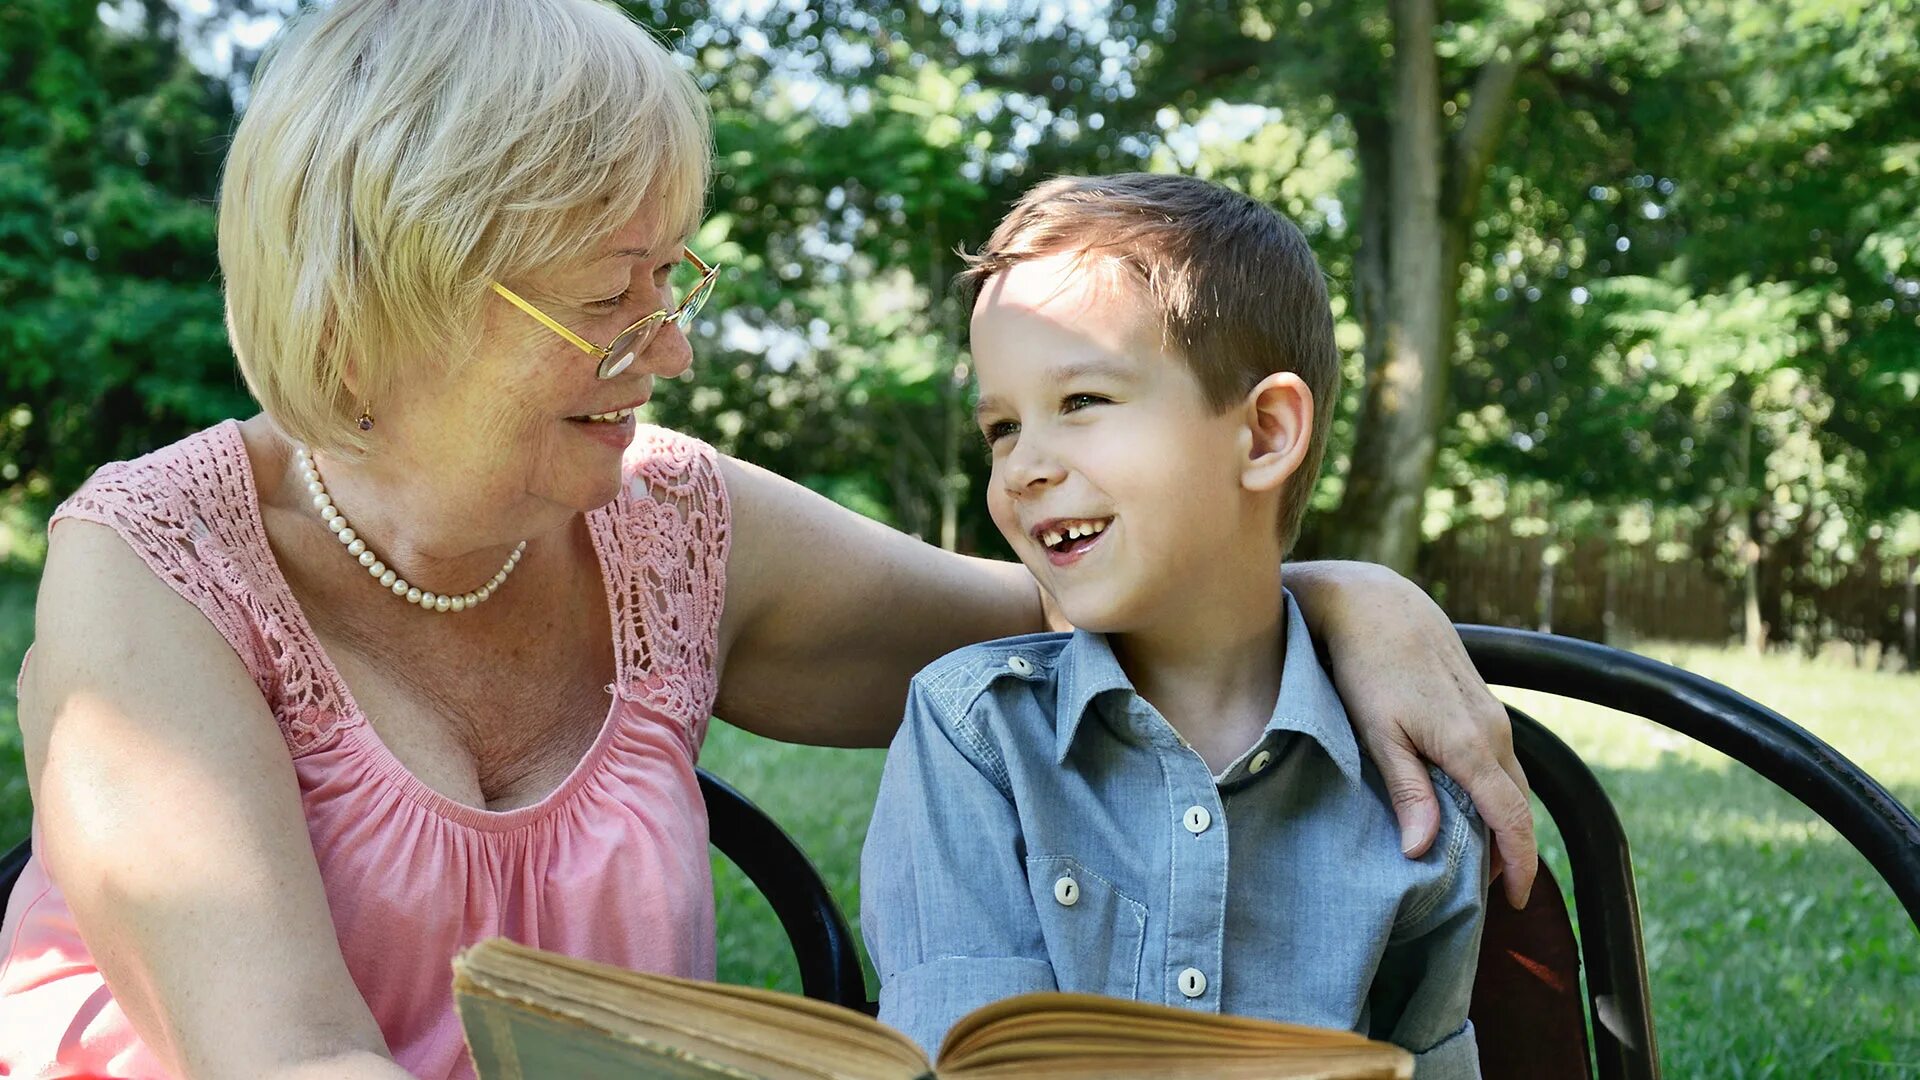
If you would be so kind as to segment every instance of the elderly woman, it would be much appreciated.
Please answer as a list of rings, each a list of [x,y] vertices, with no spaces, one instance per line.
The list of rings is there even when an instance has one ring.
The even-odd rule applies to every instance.
[[[693,769],[710,712],[770,738],[856,747],[886,744],[910,674],[948,649],[1044,627],[1037,587],[1019,566],[940,553],[681,435],[636,426],[633,410],[692,361],[683,328],[713,278],[678,296],[668,286],[701,207],[710,147],[701,95],[666,51],[615,9],[589,0],[345,0],[298,19],[265,67],[229,155],[218,226],[232,342],[263,415],[219,425],[136,461],[106,466],[56,514],[20,711],[36,813],[36,856],[10,900],[0,943],[0,1073],[15,1076],[443,1077],[472,1075],[450,1001],[449,957],[490,934],[617,964],[710,978],[715,946],[706,823]],[[1367,746],[1400,792],[1414,849],[1431,835],[1435,814],[1420,749],[1467,782],[1519,868],[1534,865],[1524,794],[1501,715],[1436,609],[1401,579],[1371,568],[1299,565],[1288,578],[1324,636]]]

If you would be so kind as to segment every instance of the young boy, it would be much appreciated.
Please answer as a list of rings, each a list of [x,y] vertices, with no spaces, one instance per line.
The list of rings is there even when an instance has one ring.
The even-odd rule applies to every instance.
[[[882,981],[880,1016],[934,1052],[952,1024],[975,1007],[1016,993],[1057,988],[1360,1031],[1415,1051],[1421,1079],[1478,1076],[1477,1050],[1467,1017],[1489,873],[1485,833],[1466,796],[1442,775],[1442,837],[1421,860],[1404,859],[1383,780],[1360,750],[1298,609],[1282,587],[1282,557],[1293,541],[1318,471],[1339,376],[1332,320],[1319,268],[1299,230],[1262,204],[1199,179],[1141,175],[1056,179],[1032,189],[998,227],[963,279],[977,297],[970,328],[980,395],[976,421],[991,451],[990,515],[1076,631],[986,642],[945,656],[913,680],[904,724],[890,752],[863,858],[863,928]]]

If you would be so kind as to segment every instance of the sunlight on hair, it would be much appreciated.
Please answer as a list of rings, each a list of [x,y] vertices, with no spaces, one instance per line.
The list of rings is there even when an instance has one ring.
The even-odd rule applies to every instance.
[[[291,21],[264,58],[227,161],[220,197],[219,242],[230,334],[248,387],[287,434],[320,450],[360,451],[366,441],[351,421],[364,401],[378,401],[403,364],[458,364],[475,346],[488,282],[576,264],[645,206],[656,206],[663,238],[691,231],[701,211],[711,163],[707,106],[691,76],[648,30],[600,0],[468,0],[458,20],[407,18],[385,0],[342,0]]]

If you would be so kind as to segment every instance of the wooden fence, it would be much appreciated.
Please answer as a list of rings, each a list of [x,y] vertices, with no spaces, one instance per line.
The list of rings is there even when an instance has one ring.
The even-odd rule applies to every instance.
[[[1660,559],[1653,544],[1629,545],[1593,538],[1560,544],[1558,559],[1547,558],[1554,541],[1546,536],[1515,536],[1504,521],[1453,529],[1423,550],[1418,575],[1455,620],[1542,629],[1596,641],[1619,643],[1655,639],[1711,643],[1738,642],[1745,636],[1747,600],[1744,582],[1717,573],[1702,553],[1711,547],[1681,538],[1694,554],[1678,559]],[[1856,662],[1920,671],[1920,650],[1916,650],[1916,565],[1912,557],[1888,557],[1872,546],[1845,565],[1825,558],[1816,565],[1782,566],[1761,559],[1756,604],[1770,645],[1815,653],[1838,645],[1852,650]]]

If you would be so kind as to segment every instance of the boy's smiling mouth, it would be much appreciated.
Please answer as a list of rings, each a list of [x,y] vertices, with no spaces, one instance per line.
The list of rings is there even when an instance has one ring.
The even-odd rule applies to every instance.
[[[1057,518],[1044,521],[1033,527],[1028,534],[1046,550],[1049,561],[1057,566],[1065,566],[1075,562],[1099,542],[1114,519],[1106,518]]]

